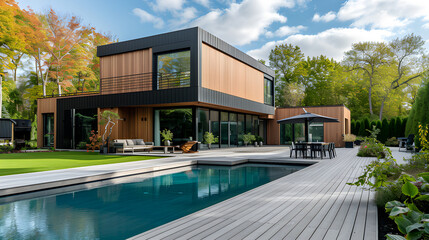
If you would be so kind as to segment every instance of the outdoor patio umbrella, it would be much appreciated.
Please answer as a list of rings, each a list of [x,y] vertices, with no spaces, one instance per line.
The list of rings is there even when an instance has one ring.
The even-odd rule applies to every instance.
[[[277,123],[282,124],[284,124],[305,123],[305,141],[308,142],[308,135],[309,135],[308,131],[308,127],[310,123],[317,122],[339,122],[339,120],[334,118],[328,117],[321,115],[316,114],[307,112],[304,108],[303,109],[305,113],[291,117],[283,119],[277,121]]]

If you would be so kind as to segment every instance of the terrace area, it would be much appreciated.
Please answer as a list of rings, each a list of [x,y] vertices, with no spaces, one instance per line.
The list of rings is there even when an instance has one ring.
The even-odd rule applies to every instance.
[[[136,236],[131,239],[216,239],[345,239],[377,239],[377,209],[373,200],[374,193],[356,186],[348,186],[346,182],[353,182],[363,169],[373,158],[356,157],[357,149],[337,149],[338,157],[331,159],[301,159],[289,158],[289,151],[287,147],[253,147],[206,151],[202,151],[198,154],[181,154],[174,157],[124,163],[92,166],[34,173],[4,176],[0,177],[0,196],[11,195],[2,198],[2,202],[36,197],[47,193],[33,191],[40,189],[48,189],[49,194],[55,193],[55,188],[65,186],[102,180],[103,184],[114,183],[118,177],[147,172],[152,172],[197,164],[232,165],[248,162],[256,163],[303,164],[312,165],[304,169],[189,215],[153,229]],[[393,149],[394,156],[399,160],[409,155]],[[12,195],[27,192],[31,193]]]

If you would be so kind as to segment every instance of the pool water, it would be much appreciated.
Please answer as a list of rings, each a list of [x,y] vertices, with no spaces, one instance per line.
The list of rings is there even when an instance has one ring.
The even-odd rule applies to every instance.
[[[200,165],[188,168],[184,171],[149,178],[134,176],[128,182],[89,189],[30,199],[17,201],[0,205],[0,239],[125,239],[202,209],[219,202],[304,168],[304,166],[247,164],[229,167]]]

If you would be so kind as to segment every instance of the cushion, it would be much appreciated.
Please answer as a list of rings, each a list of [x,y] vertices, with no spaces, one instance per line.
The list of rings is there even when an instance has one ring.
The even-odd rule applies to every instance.
[[[128,139],[126,139],[127,145],[130,146],[134,146],[135,145],[133,141],[134,140]]]
[[[126,140],[122,139],[118,139],[114,141],[117,143],[123,143],[125,148],[127,146],[127,144]]]
[[[143,140],[144,139],[135,139],[134,142],[135,140],[135,145],[143,145],[144,147],[145,143]]]

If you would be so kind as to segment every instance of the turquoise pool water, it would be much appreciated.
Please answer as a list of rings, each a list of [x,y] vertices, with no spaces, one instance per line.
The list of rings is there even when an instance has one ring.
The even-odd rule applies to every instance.
[[[82,190],[0,204],[0,239],[125,239],[202,209],[219,202],[304,168],[304,166],[244,164],[237,166],[228,167],[218,166],[198,166],[181,169],[180,172],[151,177],[147,175],[140,175],[114,180],[121,183]]]

